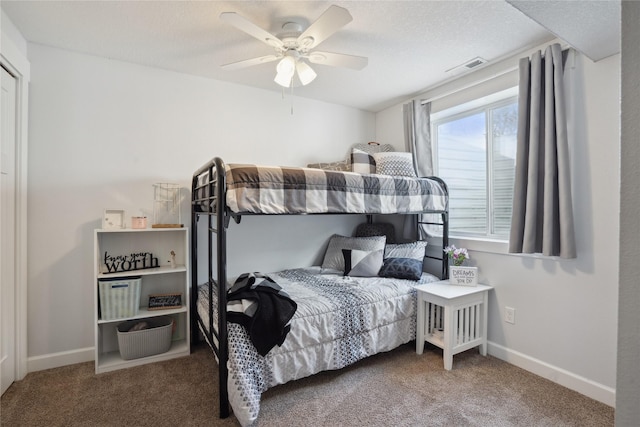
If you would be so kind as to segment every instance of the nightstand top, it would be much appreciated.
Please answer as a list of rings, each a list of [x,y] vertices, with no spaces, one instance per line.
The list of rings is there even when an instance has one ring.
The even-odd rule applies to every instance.
[[[480,284],[473,286],[451,285],[448,280],[445,280],[416,286],[416,289],[420,292],[426,293],[447,299],[451,299],[473,294],[487,291],[493,289],[493,287]]]

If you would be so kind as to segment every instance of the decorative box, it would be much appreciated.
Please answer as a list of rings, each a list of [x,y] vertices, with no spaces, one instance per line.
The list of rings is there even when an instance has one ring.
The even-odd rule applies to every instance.
[[[131,217],[131,228],[134,229],[146,229],[147,227],[147,217],[143,216],[133,216],[135,217]]]

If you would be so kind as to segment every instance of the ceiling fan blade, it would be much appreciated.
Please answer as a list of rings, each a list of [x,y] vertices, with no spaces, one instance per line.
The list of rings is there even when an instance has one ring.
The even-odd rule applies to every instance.
[[[225,12],[220,14],[220,19],[232,25],[238,29],[273,47],[282,47],[283,45],[282,41],[275,36],[235,12]]]
[[[310,62],[316,64],[361,70],[368,64],[368,58],[359,56],[327,52],[313,51],[307,57]]]
[[[232,71],[252,66],[270,62],[274,61],[280,58],[279,56],[275,55],[268,55],[265,56],[249,59],[231,63],[225,64],[221,66],[223,69]]]
[[[348,23],[353,19],[348,10],[338,6],[332,5],[313,23],[298,37],[298,43],[305,48],[310,49],[316,46],[333,34]]]

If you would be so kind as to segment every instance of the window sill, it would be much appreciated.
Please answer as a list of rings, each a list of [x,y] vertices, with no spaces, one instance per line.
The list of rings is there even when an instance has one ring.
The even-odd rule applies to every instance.
[[[508,253],[509,246],[508,241],[476,238],[465,236],[449,236],[449,243],[458,247],[462,247],[472,251],[506,255],[518,257],[533,258],[548,260],[562,260],[562,258],[555,256],[546,256],[539,253]]]
[[[473,251],[502,254],[509,254],[508,249],[508,242],[506,241],[465,237],[461,237],[449,236],[449,243],[454,245],[457,247],[463,247]]]

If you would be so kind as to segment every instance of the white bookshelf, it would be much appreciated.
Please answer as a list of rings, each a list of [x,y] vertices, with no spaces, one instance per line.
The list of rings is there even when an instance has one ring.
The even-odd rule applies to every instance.
[[[94,233],[94,314],[95,341],[95,373],[101,373],[184,356],[190,354],[189,293],[189,234],[187,228],[150,228],[146,229],[123,229],[111,230],[97,229]],[[170,348],[167,352],[137,359],[125,360],[121,357],[118,346],[117,325],[128,320],[147,319],[159,316],[172,316],[175,325]],[[139,309],[135,315],[116,319],[101,319],[98,284],[100,280],[122,278],[127,277],[141,277]],[[153,258],[157,258],[157,267],[134,270],[118,271],[109,272],[105,264],[105,252],[112,256],[127,255],[135,253],[151,253]],[[181,306],[176,308],[153,310],[148,309],[149,295],[160,294],[176,294],[181,293]],[[175,252],[175,263],[171,264],[171,251]]]

